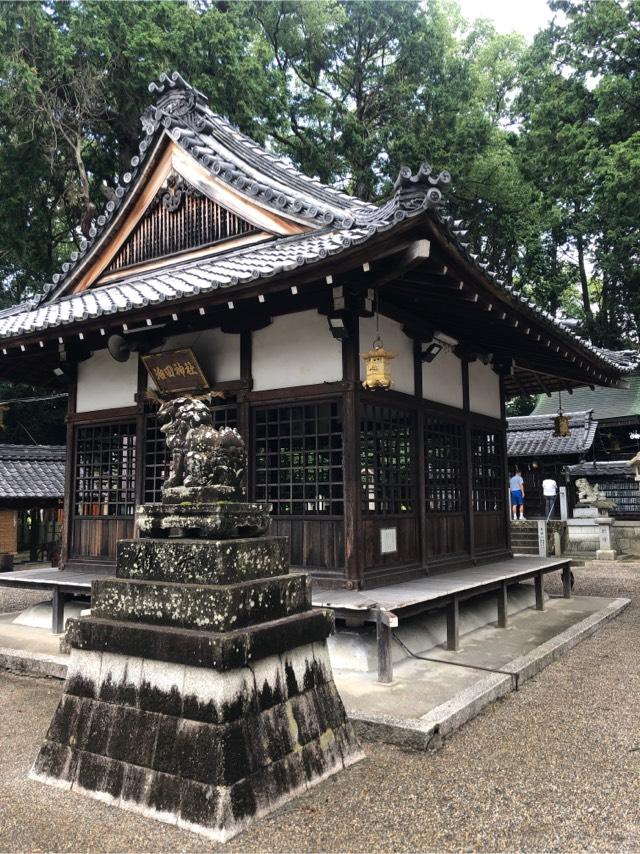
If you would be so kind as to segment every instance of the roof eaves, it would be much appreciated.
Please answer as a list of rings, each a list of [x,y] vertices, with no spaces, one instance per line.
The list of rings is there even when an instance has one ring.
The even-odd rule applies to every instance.
[[[612,351],[602,350],[579,336],[551,314],[520,294],[518,290],[500,278],[498,274],[489,268],[489,264],[481,261],[479,256],[470,251],[470,244],[463,241],[468,233],[462,220],[457,220],[438,209],[433,216],[439,225],[443,226],[444,236],[469,265],[473,267],[479,275],[501,290],[508,300],[517,304],[517,308],[536,323],[540,323],[553,334],[565,341],[569,346],[582,352],[585,357],[600,364],[608,373],[613,369],[616,373],[626,374],[636,369],[640,363],[640,352],[636,354],[636,360],[627,362],[612,357]]]

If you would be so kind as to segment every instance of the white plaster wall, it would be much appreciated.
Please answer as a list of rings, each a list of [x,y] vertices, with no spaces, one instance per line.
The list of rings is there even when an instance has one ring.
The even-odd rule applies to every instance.
[[[76,408],[76,412],[84,412],[115,408],[134,406],[137,388],[138,355],[133,352],[127,362],[121,363],[114,360],[106,349],[95,352],[88,360],[79,363]]]
[[[423,397],[431,401],[462,409],[463,403],[462,366],[460,359],[453,353],[443,349],[431,363],[423,363],[422,368]]]
[[[413,355],[413,341],[403,333],[401,324],[381,315],[380,320],[380,334],[386,350],[394,351],[397,355],[390,363],[390,368],[393,382],[392,389],[401,392],[413,395],[415,391]],[[375,317],[360,319],[360,352],[366,352],[371,349],[377,334]],[[360,363],[360,379],[363,380],[365,375],[364,362],[361,358]]]
[[[271,326],[254,332],[252,339],[252,363],[253,389],[257,391],[338,381],[342,380],[342,343],[334,339],[330,332],[326,318],[313,310],[275,317]]]
[[[501,409],[500,382],[499,376],[489,367],[478,360],[469,364],[470,411],[490,416],[500,419]]]
[[[240,379],[240,335],[223,333],[220,329],[211,329],[198,332],[192,332],[174,336],[168,338],[163,346],[152,352],[157,352],[191,347],[210,384]],[[155,387],[153,381],[149,379],[149,387]]]

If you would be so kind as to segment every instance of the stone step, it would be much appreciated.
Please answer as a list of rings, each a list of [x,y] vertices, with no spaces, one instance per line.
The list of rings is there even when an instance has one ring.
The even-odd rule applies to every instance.
[[[324,641],[332,633],[334,625],[334,611],[319,609],[314,610],[245,628],[223,633],[169,627],[85,617],[67,622],[67,639],[72,649],[77,649],[109,653],[126,657],[134,655],[143,658],[223,671],[244,667],[253,662],[300,646]]]
[[[289,557],[287,537],[270,537],[217,540],[187,539],[149,539],[121,540],[118,544],[116,577],[123,578],[210,585],[216,585],[283,575],[287,574]]]
[[[70,702],[73,698],[120,705],[147,712],[218,725],[228,724],[259,713],[296,697],[307,690],[318,688],[333,680],[326,646],[322,643],[309,643],[281,653],[253,661],[246,666],[223,672],[182,664],[164,662],[132,656],[118,656],[100,651],[72,650],[64,691],[69,700],[69,715],[65,715],[65,727],[73,726],[70,716],[75,715],[80,707]],[[50,730],[47,738],[60,741],[60,733]]]
[[[270,764],[316,740],[327,731],[337,732],[347,721],[343,706],[336,698],[337,693],[333,681],[307,690],[268,708],[227,724],[215,724],[147,711],[134,707],[64,694],[47,734],[47,742],[81,752],[81,761],[90,753],[92,761],[101,757],[213,786],[232,785]]]
[[[311,584],[307,573],[293,573],[288,575],[224,585],[203,585],[111,578],[95,580],[92,585],[92,615],[100,618],[222,632],[299,613],[311,607]]]

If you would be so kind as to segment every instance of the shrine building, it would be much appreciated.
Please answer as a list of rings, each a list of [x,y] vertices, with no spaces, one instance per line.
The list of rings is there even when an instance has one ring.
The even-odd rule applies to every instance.
[[[470,250],[462,223],[447,215],[443,195],[449,174],[403,168],[389,197],[382,206],[363,202],[296,171],[288,161],[251,141],[208,107],[206,98],[175,73],[149,88],[157,101],[142,116],[144,136],[113,197],[39,298],[0,313],[0,373],[1,379],[69,390],[62,566],[107,569],[114,565],[117,540],[135,535],[135,505],[160,499],[160,487],[168,472],[168,453],[156,418],[160,399],[193,393],[209,400],[216,426],[236,426],[247,442],[250,465],[247,481],[249,498],[272,503],[272,532],[289,537],[292,566],[310,571],[318,585],[368,589],[510,555],[505,398],[590,385],[614,388],[624,384],[625,364],[581,339],[492,273]]]

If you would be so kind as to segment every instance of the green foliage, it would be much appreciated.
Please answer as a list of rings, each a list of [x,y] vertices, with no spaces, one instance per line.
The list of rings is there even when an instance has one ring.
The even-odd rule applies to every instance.
[[[537,402],[537,396],[533,395],[524,395],[513,398],[506,403],[506,411],[507,417],[525,416],[531,414]]]
[[[0,7],[0,307],[36,293],[77,244],[136,150],[140,133],[139,116],[151,100],[146,85],[163,71],[177,70],[209,97],[211,106],[255,139],[285,154],[304,171],[368,200],[386,196],[401,165],[426,162],[452,173],[451,210],[468,222],[470,244],[506,279],[550,311],[562,310],[580,321],[582,334],[609,346],[637,341],[640,318],[640,279],[637,202],[640,192],[640,3],[636,0],[552,0],[551,6],[562,14],[528,46],[515,34],[499,34],[487,20],[466,21],[453,0],[266,0],[262,2],[209,2],[81,0],[72,3],[43,0],[39,3],[5,2]]]

